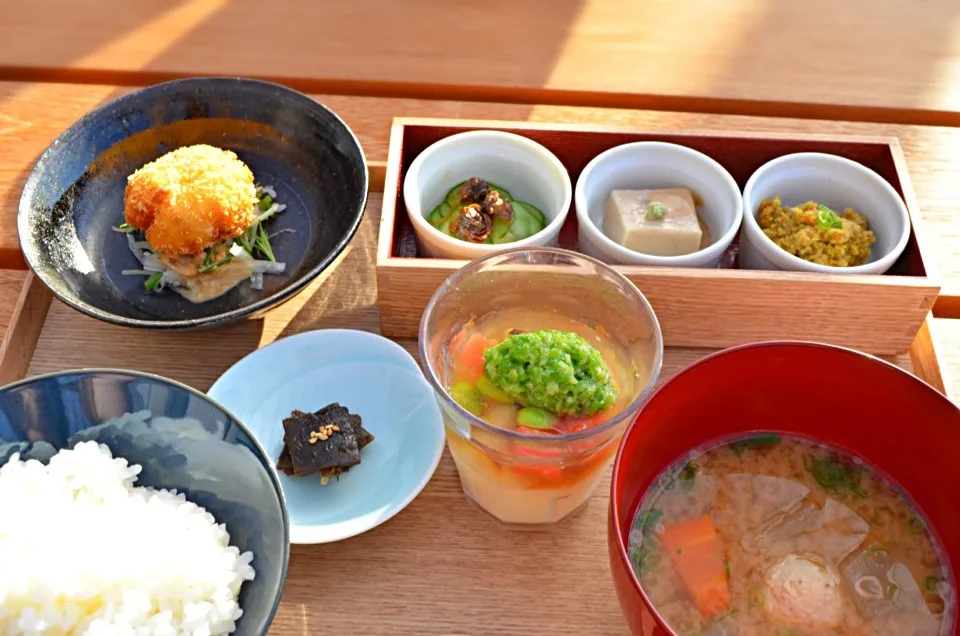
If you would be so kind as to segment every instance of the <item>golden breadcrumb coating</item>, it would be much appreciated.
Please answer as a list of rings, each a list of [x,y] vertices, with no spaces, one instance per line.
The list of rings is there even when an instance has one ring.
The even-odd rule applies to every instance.
[[[174,150],[143,166],[129,177],[125,192],[124,219],[130,225],[145,232],[146,240],[156,252],[169,256],[193,255],[219,242],[239,236],[254,223],[256,216],[255,205],[258,201],[252,172],[233,152],[207,145],[193,145]]]

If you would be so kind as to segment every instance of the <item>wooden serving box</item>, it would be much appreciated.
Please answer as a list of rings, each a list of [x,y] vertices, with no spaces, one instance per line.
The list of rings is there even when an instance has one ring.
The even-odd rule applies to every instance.
[[[892,355],[907,352],[941,289],[924,241],[919,208],[897,138],[679,131],[639,131],[577,125],[408,118],[396,118],[391,129],[376,264],[382,334],[392,338],[416,337],[426,303],[441,283],[467,261],[419,257],[414,233],[402,199],[402,182],[413,159],[431,144],[450,135],[470,130],[495,129],[523,135],[550,149],[565,164],[574,185],[585,165],[599,153],[619,145],[639,141],[664,141],[685,145],[711,156],[728,170],[742,188],[754,170],[775,157],[798,152],[824,152],[852,159],[877,172],[901,194],[909,212],[913,233],[903,254],[886,275],[829,275],[808,273],[740,270],[736,264],[737,238],[718,269],[615,266],[644,292],[659,318],[666,346],[719,348],[755,341],[786,339],[810,340],[850,347],[874,354]],[[577,218],[572,208],[559,237],[560,247],[577,250]]]

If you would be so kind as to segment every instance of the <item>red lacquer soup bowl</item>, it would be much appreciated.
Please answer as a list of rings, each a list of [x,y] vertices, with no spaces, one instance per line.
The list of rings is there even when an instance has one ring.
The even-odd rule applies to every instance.
[[[671,634],[634,575],[626,549],[630,526],[643,494],[665,468],[694,448],[720,438],[760,431],[774,431],[818,440],[852,452],[898,483],[919,507],[938,536],[956,578],[960,554],[960,410],[932,387],[889,363],[854,351],[820,344],[793,342],[771,342],[732,348],[707,357],[678,372],[652,395],[624,436],[614,464],[608,534],[610,560],[619,602],[634,635],[667,636]]]

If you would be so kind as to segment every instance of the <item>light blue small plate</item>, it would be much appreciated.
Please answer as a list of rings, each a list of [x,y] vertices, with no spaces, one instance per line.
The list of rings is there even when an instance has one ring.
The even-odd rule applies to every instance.
[[[383,523],[405,508],[421,491],[435,472],[445,441],[441,414],[433,391],[412,356],[393,341],[365,332],[349,330],[317,330],[285,338],[249,354],[225,372],[210,389],[208,395],[235,415],[257,439],[275,464],[283,448],[283,420],[294,410],[313,412],[335,401],[362,418],[363,425],[376,439],[361,451],[361,463],[322,487],[319,476],[299,479],[280,473],[280,481],[289,511],[291,544],[329,543],[357,535]]]

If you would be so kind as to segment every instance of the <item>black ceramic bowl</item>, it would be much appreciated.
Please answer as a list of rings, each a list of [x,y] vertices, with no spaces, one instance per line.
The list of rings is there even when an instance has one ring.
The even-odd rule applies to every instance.
[[[236,78],[196,78],[163,83],[128,94],[89,113],[67,130],[43,153],[27,181],[19,204],[18,229],[21,247],[30,267],[57,297],[74,308],[102,320],[131,327],[192,328],[225,323],[258,314],[290,298],[327,267],[346,246],[360,223],[367,197],[368,172],[364,154],[353,132],[334,113],[308,96],[275,84]],[[195,305],[174,292],[145,293],[143,276],[122,276],[122,270],[142,268],[127,246],[125,235],[111,230],[123,221],[124,192],[128,176],[143,165],[176,148],[201,142],[234,151],[251,169],[258,184],[273,186],[287,209],[267,222],[273,245],[277,260],[287,263],[285,274],[264,276],[264,290],[255,292],[246,281],[222,297]]]
[[[181,384],[152,375],[116,370],[67,371],[36,377],[0,388],[0,468],[17,452],[21,453],[21,460],[34,459],[45,463],[57,451],[87,440],[107,445],[113,454],[143,467],[135,485],[177,490],[208,510],[218,522],[226,525],[232,545],[254,554],[255,579],[243,584],[238,602],[244,613],[238,622],[236,636],[258,636],[266,633],[278,606],[287,571],[289,556],[289,519],[276,471],[260,446],[243,425],[206,395]],[[70,541],[69,529],[64,530],[64,541]]]

